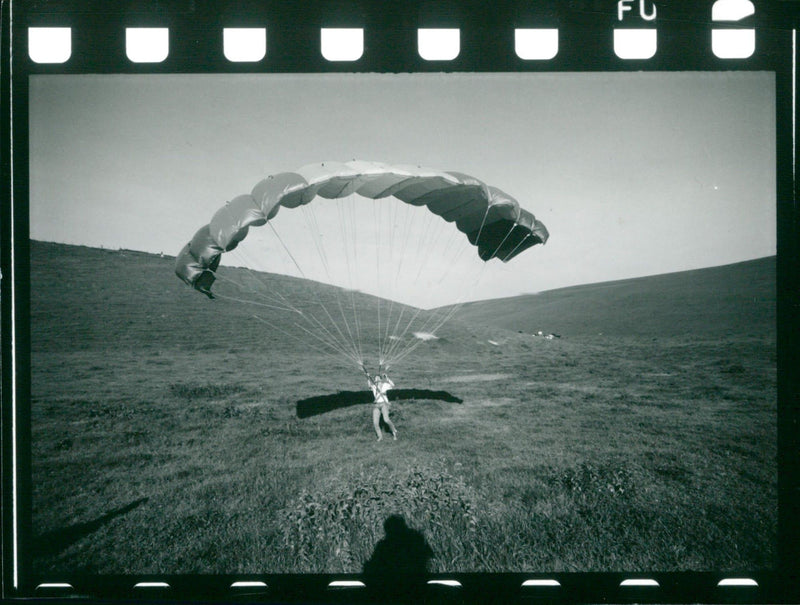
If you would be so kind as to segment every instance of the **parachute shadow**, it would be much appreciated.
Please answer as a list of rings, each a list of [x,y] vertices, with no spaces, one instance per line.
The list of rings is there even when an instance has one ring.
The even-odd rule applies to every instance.
[[[72,544],[93,533],[117,517],[126,514],[149,500],[146,496],[123,507],[111,511],[91,521],[72,525],[64,528],[54,530],[43,534],[34,539],[32,546],[33,553],[37,556],[50,556],[58,554]]]
[[[373,394],[368,391],[341,391],[334,394],[310,397],[296,402],[297,418],[305,418],[356,405],[373,403]],[[436,391],[425,389],[392,389],[388,394],[390,401],[407,400],[435,400],[460,404],[464,401],[446,391]]]

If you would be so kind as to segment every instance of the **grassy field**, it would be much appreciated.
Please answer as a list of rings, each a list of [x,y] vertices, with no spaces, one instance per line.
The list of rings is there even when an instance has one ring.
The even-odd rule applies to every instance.
[[[392,416],[401,438],[376,442],[371,426],[371,405],[357,404],[298,419],[298,401],[365,388],[358,373],[290,345],[239,310],[195,293],[172,276],[172,258],[133,252],[32,243],[32,402],[35,565],[40,573],[227,573],[360,572],[383,535],[383,521],[395,514],[424,535],[434,554],[431,571],[542,571],[729,570],[771,567],[775,562],[777,505],[775,332],[765,311],[759,329],[730,311],[718,314],[715,331],[690,332],[667,328],[647,334],[591,333],[549,340],[494,326],[452,322],[392,373],[399,388],[444,391],[463,402],[409,398],[394,403]],[[775,289],[766,279],[754,295],[768,308]],[[609,304],[599,315],[626,312]]]

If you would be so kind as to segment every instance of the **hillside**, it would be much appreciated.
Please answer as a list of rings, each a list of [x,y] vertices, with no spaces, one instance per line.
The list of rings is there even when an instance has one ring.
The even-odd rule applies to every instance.
[[[776,257],[760,259],[718,267],[558,289],[529,295],[465,304],[456,316],[460,319],[479,324],[496,326],[515,331],[555,333],[566,336],[607,334],[648,336],[652,335],[683,334],[725,335],[734,333],[752,336],[775,333],[776,275]]]
[[[127,343],[142,343],[150,347],[177,346],[208,348],[270,343],[273,347],[287,346],[286,337],[253,317],[255,307],[219,299],[211,301],[182,283],[173,274],[174,257],[124,250],[110,250],[33,241],[31,247],[32,348],[116,348]],[[565,336],[698,334],[713,335],[736,334],[754,336],[775,332],[775,256],[726,266],[558,289],[536,294],[469,303],[460,308],[454,320],[462,320],[480,340],[490,339],[497,329],[534,333],[540,330]],[[270,275],[272,282],[300,300],[312,300],[305,291],[312,286],[303,279]],[[313,284],[314,296],[334,298],[338,288]],[[364,309],[375,305],[375,297],[355,292],[356,305]],[[269,310],[255,309],[268,318]]]
[[[33,350],[156,350],[170,348],[226,353],[241,347],[298,354],[311,351],[320,344],[296,326],[302,322],[295,313],[277,310],[281,303],[258,297],[266,288],[259,282],[260,294],[239,291],[220,278],[212,289],[219,297],[212,300],[182,283],[174,274],[174,257],[127,250],[114,250],[45,242],[31,241],[31,317]],[[255,276],[245,269],[225,269],[226,277],[247,285],[263,279],[269,287],[269,294],[278,292],[330,331],[348,331],[343,321],[334,327],[323,313],[328,312],[339,322],[339,299],[347,303],[346,313],[353,329],[350,304],[359,311],[359,328],[363,334],[377,334],[376,297],[298,278],[269,274]],[[490,339],[497,328],[486,331],[476,327],[483,341]],[[224,292],[254,304],[246,304],[223,298]],[[470,344],[465,340],[452,346],[456,354]],[[424,325],[426,311],[418,314],[415,325]],[[416,342],[411,329],[403,336],[406,342]],[[465,330],[444,329],[440,335],[457,334]],[[414,309],[406,307],[406,320],[415,313]],[[403,305],[393,305],[394,318]],[[365,360],[367,356],[371,343],[365,343]],[[387,301],[382,302],[382,312],[386,313]],[[435,347],[442,343],[430,342],[426,346]]]
[[[136,251],[103,249],[45,242],[31,241],[31,302],[33,347],[116,348],[127,343],[155,347],[169,345],[196,346],[202,348],[225,347],[266,341],[276,344],[286,340],[265,324],[254,319],[255,313],[267,317],[272,309],[218,298],[211,300],[181,282],[174,274],[175,257]],[[270,285],[302,301],[324,301],[335,296],[337,288],[287,276],[269,275]],[[356,293],[357,306],[364,307],[374,304],[374,297]],[[228,269],[227,275],[241,280],[252,279],[244,270]],[[213,290],[225,293],[227,284],[219,280]],[[258,300],[255,295],[241,296],[250,300]]]

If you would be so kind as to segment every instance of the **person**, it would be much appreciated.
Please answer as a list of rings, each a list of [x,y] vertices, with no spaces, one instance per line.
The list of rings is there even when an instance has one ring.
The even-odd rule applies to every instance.
[[[394,440],[397,440],[397,431],[389,416],[389,411],[390,403],[386,392],[396,385],[388,377],[386,373],[380,374],[376,374],[374,377],[365,372],[367,375],[368,383],[374,395],[373,414],[373,425],[379,442],[383,437],[380,425],[380,419],[382,415],[384,421],[391,431]]]

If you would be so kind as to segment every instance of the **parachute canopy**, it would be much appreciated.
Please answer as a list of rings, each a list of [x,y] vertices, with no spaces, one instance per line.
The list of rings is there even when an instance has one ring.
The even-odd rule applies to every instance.
[[[222,253],[233,250],[247,235],[250,228],[264,225],[276,216],[281,207],[294,208],[307,204],[316,198],[337,199],[355,194],[374,200],[391,197],[409,205],[426,207],[429,211],[457,228],[477,250],[479,256],[484,262],[496,258],[506,262],[532,246],[545,243],[549,235],[545,226],[508,194],[471,176],[456,172],[447,172],[416,166],[387,164],[363,161],[352,161],[347,163],[331,162],[307,165],[294,172],[279,173],[260,181],[251,192],[232,199],[215,213],[208,224],[199,229],[177,256],[175,272],[183,281],[209,296]]]

